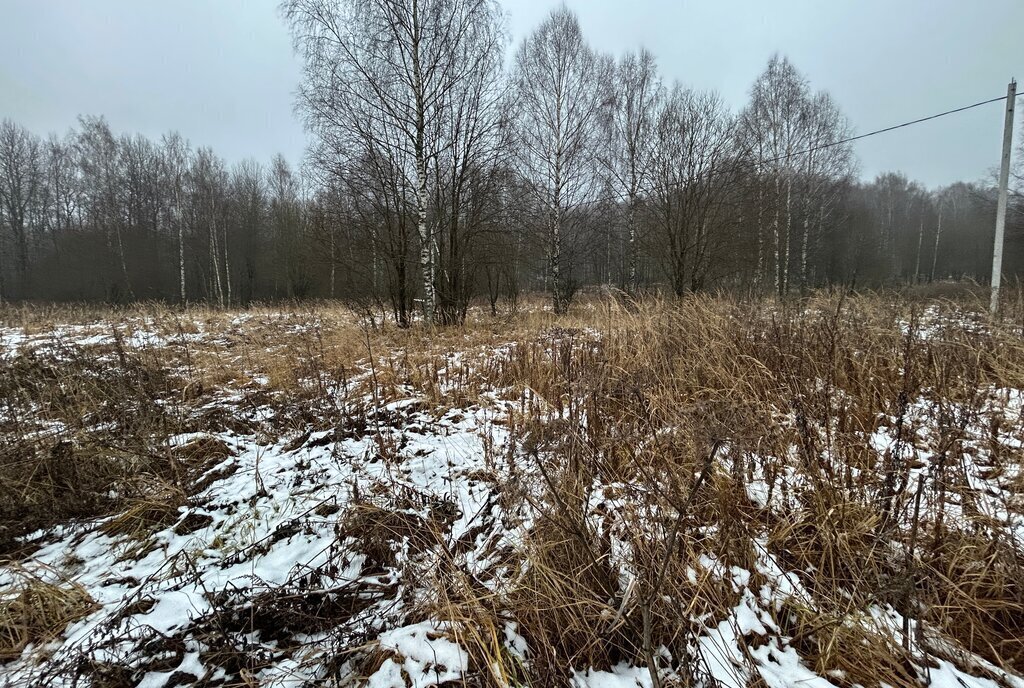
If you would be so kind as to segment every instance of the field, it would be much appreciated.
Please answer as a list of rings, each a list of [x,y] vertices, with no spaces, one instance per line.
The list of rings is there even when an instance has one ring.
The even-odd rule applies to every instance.
[[[228,311],[143,305],[128,309],[9,307],[0,310],[0,686],[505,686],[795,688],[864,687],[1024,688],[1024,343],[1020,299],[994,324],[975,295],[821,294],[797,302],[740,301],[721,296],[629,303],[592,295],[556,319],[538,300],[496,317],[474,310],[464,328],[397,328],[330,304]]]

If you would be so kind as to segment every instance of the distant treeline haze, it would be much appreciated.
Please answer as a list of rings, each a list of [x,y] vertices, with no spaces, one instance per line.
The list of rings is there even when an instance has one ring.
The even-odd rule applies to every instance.
[[[584,285],[608,285],[631,292],[657,290],[677,294],[716,288],[783,296],[830,284],[874,286],[955,278],[989,279],[995,208],[994,183],[984,180],[929,190],[896,171],[862,183],[851,145],[821,146],[852,134],[851,125],[827,92],[815,90],[786,57],[774,56],[750,88],[747,105],[733,113],[717,95],[662,81],[653,55],[643,50],[614,57],[590,48],[572,11],[557,8],[511,55],[501,7],[493,0],[286,0],[281,8],[305,67],[298,103],[313,141],[300,174],[279,156],[265,164],[249,160],[229,166],[209,148],[193,148],[175,132],[155,140],[114,133],[101,117],[82,117],[76,130],[43,138],[9,119],[0,124],[0,296],[4,300],[200,301],[243,306],[255,300],[331,297],[389,311],[404,325],[417,313],[439,322],[459,322],[472,298],[486,296],[493,308],[527,290],[545,290],[560,312]],[[1005,269],[1010,276],[1024,272],[1022,196],[1013,194]]]

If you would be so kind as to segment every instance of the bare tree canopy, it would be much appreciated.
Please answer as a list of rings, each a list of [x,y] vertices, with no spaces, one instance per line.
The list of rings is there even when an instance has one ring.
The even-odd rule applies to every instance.
[[[576,16],[564,6],[555,10],[522,44],[515,55],[512,79],[516,102],[516,135],[517,165],[547,218],[546,239],[553,309],[562,314],[578,284],[575,272],[575,252],[563,252],[566,226],[578,222],[583,205],[592,198],[596,189],[594,177],[600,109],[610,66],[608,60],[596,54],[586,43]]]
[[[341,3],[330,0],[290,0],[281,5],[306,65],[300,103],[309,124],[333,157],[360,159],[384,156],[388,175],[401,175],[389,185],[401,197],[394,199],[395,208],[407,205],[414,208],[425,319],[434,321],[437,302],[436,278],[437,238],[436,218],[431,216],[430,191],[442,181],[430,169],[441,165],[441,156],[458,168],[468,163],[463,155],[477,153],[476,141],[468,142],[463,138],[490,134],[481,118],[497,101],[484,90],[495,84],[504,42],[498,6],[490,0],[353,0]]]
[[[988,281],[995,194],[992,179],[929,190],[897,171],[859,182],[852,144],[834,145],[855,131],[836,101],[784,55],[774,55],[751,86],[745,107],[732,112],[719,95],[664,81],[653,53],[641,47],[613,57],[592,49],[574,12],[558,6],[510,53],[506,17],[497,0],[284,0],[280,9],[304,68],[296,106],[313,139],[303,166],[292,167],[282,157],[227,165],[211,148],[195,148],[173,131],[157,141],[114,131],[103,117],[82,117],[74,131],[44,138],[9,119],[0,123],[0,299],[204,301],[224,306],[268,299],[337,298],[392,317],[399,323],[459,324],[475,298],[513,309],[522,291],[545,291],[555,313],[565,313],[578,289],[619,287],[632,296],[657,290],[679,296],[708,289],[787,296],[834,284],[875,286],[959,278]],[[1024,151],[1017,147],[1004,267],[1010,276],[1024,271]]]

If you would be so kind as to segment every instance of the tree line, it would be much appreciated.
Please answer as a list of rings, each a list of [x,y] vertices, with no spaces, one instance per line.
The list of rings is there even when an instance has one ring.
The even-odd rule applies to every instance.
[[[312,141],[301,171],[277,156],[265,166],[249,159],[230,166],[209,148],[194,148],[173,131],[156,141],[137,135],[116,135],[100,117],[82,117],[68,134],[42,137],[7,119],[0,123],[0,299],[11,300],[203,301],[224,306],[279,299],[341,298],[363,308],[384,310],[405,326],[418,314],[436,323],[460,323],[472,299],[484,297],[494,311],[526,291],[546,291],[556,312],[564,312],[579,289],[597,284],[635,293],[657,290],[679,295],[713,288],[785,296],[828,285],[875,286],[956,278],[989,279],[996,193],[990,181],[964,182],[929,190],[896,171],[861,182],[850,143],[851,124],[827,91],[815,90],[788,58],[774,55],[751,87],[747,104],[734,113],[718,95],[663,80],[653,55],[644,49],[613,57],[590,47],[573,12],[559,6],[510,54],[504,14],[496,0],[286,0],[280,7],[304,66],[298,104]],[[1004,268],[1011,276],[1024,270],[1020,193],[1014,193]]]

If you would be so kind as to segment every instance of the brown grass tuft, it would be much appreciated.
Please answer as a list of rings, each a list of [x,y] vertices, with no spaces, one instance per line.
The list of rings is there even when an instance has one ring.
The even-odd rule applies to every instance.
[[[41,645],[58,637],[69,624],[82,618],[99,607],[80,585],[63,579],[56,583],[48,582],[40,576],[22,568],[8,566],[6,572],[14,576],[14,582],[5,589],[0,589],[0,663],[18,658],[28,645]]]

